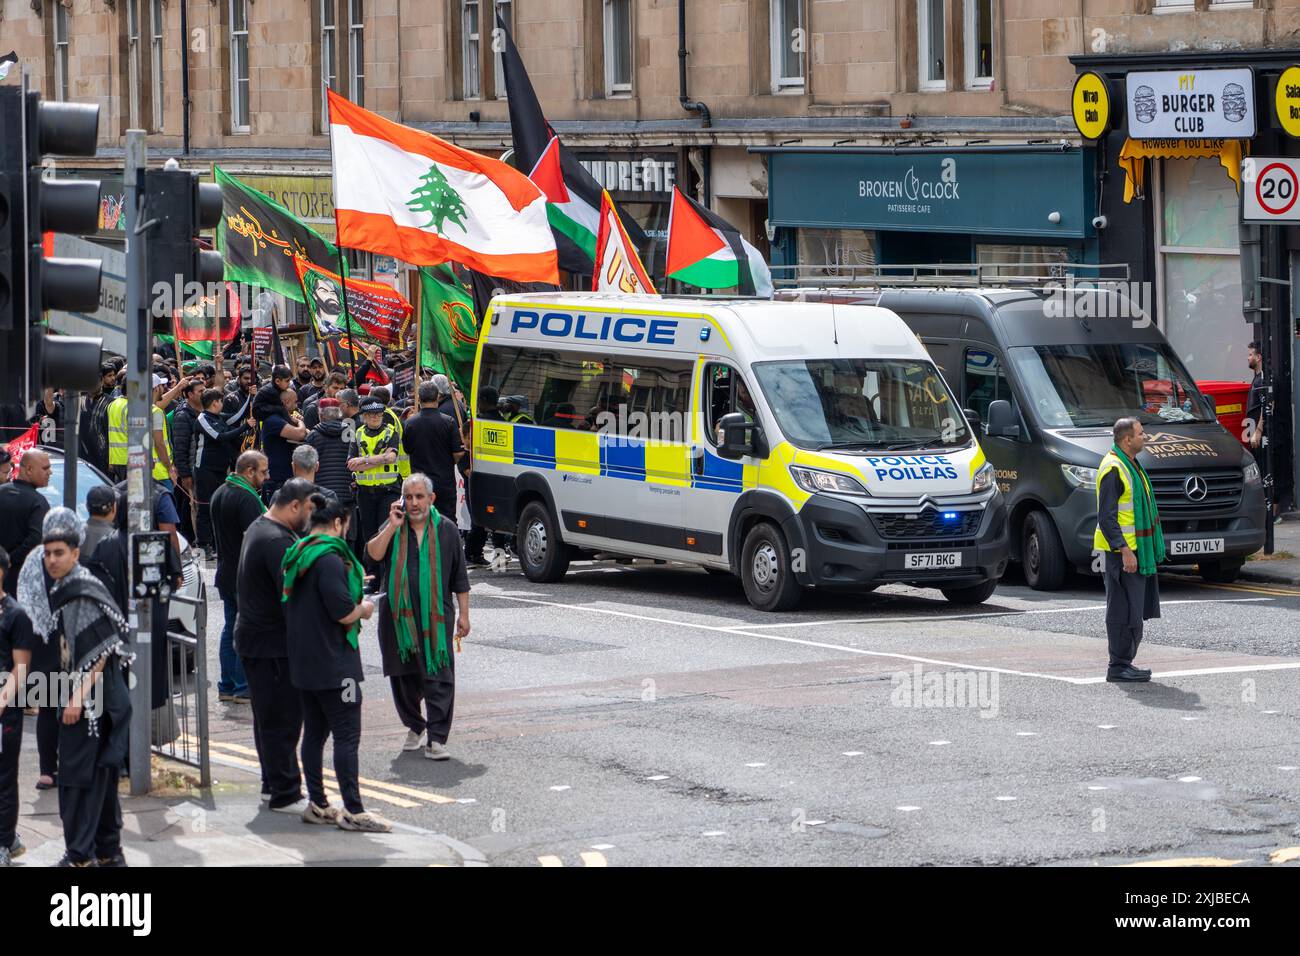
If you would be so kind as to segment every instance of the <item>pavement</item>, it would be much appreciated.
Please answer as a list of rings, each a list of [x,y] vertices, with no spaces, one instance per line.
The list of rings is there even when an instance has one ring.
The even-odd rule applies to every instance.
[[[1300,513],[1293,512],[1287,515],[1284,520],[1274,525],[1274,555],[1268,557],[1261,552],[1248,559],[1241,573],[1241,580],[1266,583],[1300,585]],[[1283,552],[1291,557],[1283,557]]]
[[[1261,583],[1209,584],[1192,575],[1161,575],[1162,618],[1150,622],[1137,662],[1156,670],[1150,685],[1105,684],[1104,594],[1096,578],[1076,577],[1059,593],[1034,592],[1013,574],[980,608],[954,607],[936,591],[892,585],[864,595],[810,594],[794,612],[768,615],[749,607],[737,581],[680,565],[576,563],[562,583],[532,584],[514,566],[471,572],[473,630],[456,658],[457,698],[450,761],[433,762],[401,749],[403,737],[381,669],[373,622],[363,628],[362,800],[400,826],[384,838],[313,827],[261,808],[248,706],[210,701],[209,741],[216,785],[204,792],[167,773],[159,793],[126,800],[126,854],[131,864],[632,866],[639,865],[1300,865],[1300,628],[1300,587]],[[21,835],[31,849],[22,865],[52,864],[62,853],[54,794],[36,794],[33,734],[24,748]],[[218,634],[221,610],[213,601],[207,633]],[[209,672],[216,674],[216,641],[209,640]]]

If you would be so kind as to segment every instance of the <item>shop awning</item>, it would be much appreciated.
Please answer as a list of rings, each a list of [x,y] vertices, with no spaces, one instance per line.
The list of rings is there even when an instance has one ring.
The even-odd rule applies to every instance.
[[[1127,139],[1119,154],[1119,163],[1125,174],[1124,202],[1129,203],[1137,194],[1144,194],[1145,159],[1188,159],[1217,157],[1239,190],[1244,141],[1236,139],[1165,139],[1143,140]],[[1244,151],[1249,152],[1247,143]]]

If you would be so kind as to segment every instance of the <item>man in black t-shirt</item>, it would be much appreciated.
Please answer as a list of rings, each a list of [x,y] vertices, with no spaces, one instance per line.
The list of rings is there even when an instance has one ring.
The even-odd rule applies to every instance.
[[[404,446],[410,458],[413,473],[423,473],[433,481],[435,490],[435,508],[455,525],[457,500],[455,474],[455,466],[464,453],[461,437],[453,420],[438,410],[440,397],[437,386],[432,382],[419,385],[420,412],[407,421],[404,434]]]
[[[259,493],[268,476],[268,463],[265,455],[257,451],[248,451],[240,455],[235,464],[235,469],[212,493],[208,506],[217,556],[215,583],[223,603],[224,625],[219,644],[220,677],[218,683],[219,701],[247,702],[249,698],[247,681],[239,657],[234,648],[234,635],[238,609],[237,596],[237,575],[244,537],[249,526],[266,511]]]
[[[8,866],[13,858],[26,851],[15,833],[19,811],[18,773],[23,729],[23,710],[18,695],[25,682],[33,652],[38,642],[27,614],[12,597],[3,593],[3,582],[12,573],[16,578],[18,569],[10,567],[9,554],[0,547],[0,867]]]
[[[283,580],[281,564],[285,553],[304,532],[311,515],[313,484],[291,477],[276,493],[269,510],[250,524],[244,536],[238,569],[236,590],[238,606],[234,640],[247,679],[254,720],[254,738],[263,776],[263,794],[269,796],[270,810],[300,814],[306,807],[296,750],[302,730],[302,712],[300,696],[290,683],[285,620],[281,601]]]

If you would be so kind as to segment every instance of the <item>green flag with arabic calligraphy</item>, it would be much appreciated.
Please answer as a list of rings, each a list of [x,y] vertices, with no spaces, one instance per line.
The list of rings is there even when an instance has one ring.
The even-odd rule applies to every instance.
[[[478,329],[472,298],[459,281],[448,264],[420,268],[422,324],[421,365],[443,372],[468,392],[470,386],[477,347]]]
[[[337,270],[338,256],[336,247],[268,196],[214,167],[215,180],[222,190],[223,212],[217,231],[217,247],[223,254],[225,280],[260,286],[302,303],[304,298],[294,260],[300,257],[315,265]]]

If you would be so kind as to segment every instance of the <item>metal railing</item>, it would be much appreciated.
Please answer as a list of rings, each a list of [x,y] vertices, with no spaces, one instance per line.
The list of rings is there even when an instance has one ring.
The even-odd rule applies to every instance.
[[[194,767],[199,771],[201,787],[206,788],[212,784],[209,753],[207,652],[206,641],[206,599],[173,594],[170,600],[195,607],[195,635],[168,629],[166,642],[168,693],[165,703],[153,712],[153,752],[182,764]]]
[[[1128,282],[1131,270],[1127,263],[1079,263],[1044,259],[1019,262],[956,264],[949,263],[892,264],[888,263],[809,263],[771,267],[773,283],[778,290],[798,288],[860,288],[911,286],[915,287],[1040,288],[1065,281]]]

